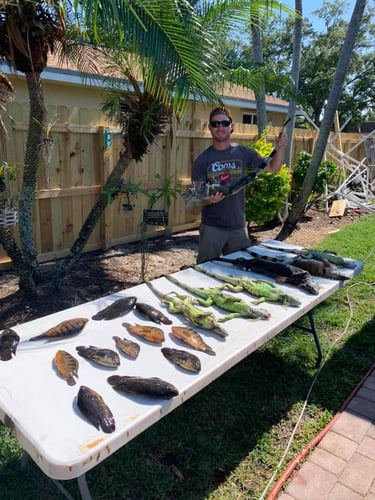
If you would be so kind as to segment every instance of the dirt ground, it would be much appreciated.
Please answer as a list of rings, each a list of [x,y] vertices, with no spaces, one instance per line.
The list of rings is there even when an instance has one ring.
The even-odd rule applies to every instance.
[[[14,271],[0,271],[0,330],[92,300],[141,283],[142,279],[149,280],[179,270],[182,266],[194,264],[196,259],[198,244],[198,230],[175,234],[169,237],[163,236],[143,242],[130,243],[117,246],[105,252],[99,251],[82,254],[78,263],[67,277],[62,294],[58,295],[53,294],[48,286],[56,268],[56,261],[40,265],[41,277],[41,284],[38,291],[38,297],[34,300],[26,300],[18,288],[18,278]],[[342,227],[358,220],[365,213],[351,208],[344,217],[329,217],[325,210],[309,209],[295,230],[285,241],[309,248],[313,247],[330,233],[338,231]],[[275,238],[281,227],[264,227],[250,226],[250,236],[254,244],[263,240]]]

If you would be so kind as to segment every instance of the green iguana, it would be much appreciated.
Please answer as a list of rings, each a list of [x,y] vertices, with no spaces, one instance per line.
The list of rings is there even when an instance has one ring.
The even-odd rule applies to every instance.
[[[226,311],[234,313],[225,317],[231,316],[231,318],[239,317],[265,320],[270,318],[270,313],[264,309],[253,308],[242,299],[234,297],[228,294],[223,293],[222,289],[213,287],[211,288],[193,287],[182,282],[170,275],[165,277],[179,286],[196,295],[199,297],[192,300],[205,307],[208,307],[214,305]]]
[[[182,313],[186,320],[201,328],[212,331],[225,338],[228,334],[219,324],[212,312],[202,310],[193,304],[192,297],[185,295],[179,295],[173,292],[166,294],[161,293],[152,283],[148,282],[147,284],[150,288],[160,300],[161,304],[165,305],[170,313]],[[223,317],[222,321],[226,319]]]
[[[273,302],[277,302],[290,307],[297,307],[301,304],[299,300],[283,292],[282,289],[270,282],[263,280],[255,279],[257,280],[251,279],[245,276],[222,275],[222,274],[210,271],[202,267],[194,266],[197,271],[202,272],[210,276],[225,282],[225,284],[220,288],[225,288],[233,292],[245,291],[251,295],[260,298],[253,303],[257,304],[266,301]]]

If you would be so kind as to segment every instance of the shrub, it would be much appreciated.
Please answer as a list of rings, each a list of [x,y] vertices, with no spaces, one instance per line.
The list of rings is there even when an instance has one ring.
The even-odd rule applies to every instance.
[[[326,185],[332,183],[338,172],[338,168],[336,164],[329,160],[324,160],[319,166],[317,176],[313,186],[312,191],[308,199],[308,206],[315,202],[324,194]],[[292,195],[294,199],[300,192],[304,178],[311,163],[312,155],[302,150],[298,155],[298,160],[293,170],[292,183]]]
[[[261,172],[253,183],[246,187],[245,196],[245,205],[247,223],[254,222],[258,225],[263,224],[273,219],[280,211],[290,189],[291,175],[289,170],[286,165],[283,165],[279,172],[275,173],[265,172]],[[251,147],[264,157],[268,157],[271,153],[273,149],[272,144],[266,142],[266,130],[264,130],[261,136]]]

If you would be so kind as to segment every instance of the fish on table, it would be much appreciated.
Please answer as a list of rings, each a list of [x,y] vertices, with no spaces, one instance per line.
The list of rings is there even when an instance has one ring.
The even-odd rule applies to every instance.
[[[78,334],[82,331],[88,321],[88,318],[81,317],[77,317],[63,321],[39,335],[33,337],[29,339],[30,341],[45,340],[50,341],[59,340],[65,338],[69,338]]]
[[[86,386],[82,385],[79,389],[77,397],[77,406],[83,416],[93,424],[95,428],[106,433],[111,433],[116,430],[116,426],[114,417],[110,409],[104,401],[101,395],[94,390]]]
[[[169,325],[172,324],[172,321],[158,309],[148,304],[140,302],[137,302],[136,307],[135,305],[136,310],[148,319],[158,324],[165,324]]]
[[[71,386],[76,384],[76,381],[74,377],[78,378],[78,373],[79,363],[76,358],[66,351],[62,350],[58,350],[55,355],[54,360],[54,365],[59,375]]]
[[[201,370],[201,363],[199,358],[195,355],[187,351],[173,348],[164,347],[160,349],[165,358],[175,365],[186,370],[190,372],[199,373]]]
[[[12,329],[8,328],[3,330],[3,331],[0,335],[0,360],[5,361],[11,360],[14,355],[15,357],[16,352],[20,339],[19,335]]]
[[[110,368],[117,368],[120,364],[120,358],[118,353],[111,349],[97,347],[95,346],[77,346],[76,349],[80,356],[99,365]]]
[[[141,338],[150,342],[156,343],[160,343],[164,342],[165,338],[164,331],[160,328],[155,326],[141,325],[132,325],[125,322],[121,324],[123,325],[130,334],[135,335]]]
[[[12,329],[8,328],[9,329],[4,329],[0,336],[0,361],[8,361],[12,359],[12,357],[16,355],[16,352],[20,339],[19,335]]]
[[[120,352],[129,357],[132,359],[136,359],[138,357],[140,350],[140,345],[135,342],[131,340],[125,338],[121,338],[118,336],[113,336],[112,338],[115,342],[117,348]]]
[[[183,342],[188,345],[192,348],[210,355],[216,355],[215,351],[208,345],[205,342],[200,334],[191,328],[186,326],[172,326],[171,331],[171,336]]]
[[[158,377],[127,376],[114,375],[107,378],[108,383],[118,392],[122,393],[146,396],[158,399],[170,399],[179,394],[178,389],[172,384]]]
[[[125,297],[117,300],[100,311],[93,316],[92,317],[93,320],[111,320],[123,316],[128,313],[133,309],[137,302],[137,298],[133,296],[128,296],[130,297]]]

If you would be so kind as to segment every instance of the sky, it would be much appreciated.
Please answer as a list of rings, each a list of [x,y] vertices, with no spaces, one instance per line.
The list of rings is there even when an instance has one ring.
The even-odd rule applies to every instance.
[[[302,0],[303,17],[307,18],[311,21],[313,25],[315,30],[319,31],[324,29],[324,25],[322,21],[318,18],[312,15],[311,13],[316,10],[321,8],[325,0]],[[355,0],[346,0],[347,7],[345,9],[345,17],[347,21],[349,21],[355,5]],[[295,4],[294,0],[281,0],[281,2],[289,7],[294,8]]]

